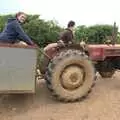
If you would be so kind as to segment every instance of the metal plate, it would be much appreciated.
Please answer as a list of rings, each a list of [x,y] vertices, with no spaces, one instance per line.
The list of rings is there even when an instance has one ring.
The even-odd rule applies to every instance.
[[[25,48],[6,47],[1,47],[0,45],[0,93],[18,93],[31,93],[35,92],[35,72],[36,66],[37,54],[37,50],[32,48],[31,49]]]

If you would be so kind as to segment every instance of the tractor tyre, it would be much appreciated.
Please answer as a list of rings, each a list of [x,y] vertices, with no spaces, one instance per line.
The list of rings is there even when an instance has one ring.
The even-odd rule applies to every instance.
[[[104,78],[111,78],[115,72],[115,70],[111,70],[113,71],[110,71],[106,72],[108,71],[104,72],[100,71],[99,74]]]
[[[91,89],[94,85],[95,73],[94,68],[91,61],[89,60],[87,55],[79,50],[69,49],[68,50],[64,50],[58,53],[51,61],[48,66],[48,68],[46,72],[46,77],[45,77],[47,84],[48,88],[52,93],[52,95],[56,98],[61,101],[68,102],[72,102],[76,101],[81,100],[86,97],[91,90]]]

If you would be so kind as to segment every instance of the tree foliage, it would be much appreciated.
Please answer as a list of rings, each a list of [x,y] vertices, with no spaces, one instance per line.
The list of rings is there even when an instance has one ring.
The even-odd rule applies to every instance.
[[[54,42],[56,42],[58,39],[59,33],[64,30],[56,22],[52,20],[50,21],[46,21],[42,19],[41,20],[39,15],[28,15],[28,18],[25,24],[23,24],[23,27],[26,33],[30,36],[33,41],[41,47],[43,47],[48,44]],[[86,41],[88,43],[95,43],[99,44],[104,43],[107,37],[108,36],[112,36],[113,26],[111,25],[95,25],[87,27],[88,26],[82,25],[81,26],[77,26],[75,30],[75,38],[77,42],[80,42],[82,40]],[[2,31],[6,23],[8,18],[13,17],[15,16],[13,15],[0,15],[0,32]],[[118,42],[120,42],[120,33],[118,33]]]
[[[105,42],[108,36],[113,36],[113,26],[111,25],[96,25],[88,27],[84,26],[78,26],[76,29],[75,35],[78,42],[79,41],[83,40],[89,43],[93,43],[100,44]]]

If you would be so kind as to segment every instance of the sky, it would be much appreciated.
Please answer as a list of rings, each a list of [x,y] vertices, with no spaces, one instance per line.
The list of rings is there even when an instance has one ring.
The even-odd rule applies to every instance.
[[[70,19],[75,21],[77,26],[80,25],[84,25],[88,26],[98,24],[111,24],[111,26],[114,22],[115,21],[119,28],[119,32],[120,30],[120,4],[119,0],[0,0],[1,3],[0,8],[0,14],[4,14],[15,13],[19,11],[23,11],[29,14],[39,14],[40,16],[40,18],[47,20],[54,20],[58,21],[59,25],[63,26],[65,27]]]

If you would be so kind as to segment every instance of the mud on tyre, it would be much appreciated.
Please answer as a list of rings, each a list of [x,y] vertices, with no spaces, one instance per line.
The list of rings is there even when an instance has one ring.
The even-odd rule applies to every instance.
[[[64,50],[57,54],[51,61],[48,66],[48,68],[46,72],[46,76],[45,78],[49,89],[52,93],[52,95],[56,97],[58,100],[68,102],[72,102],[78,100],[80,100],[86,96],[90,92],[92,87],[94,83],[95,73],[94,68],[91,62],[85,54],[79,50],[74,50]]]

